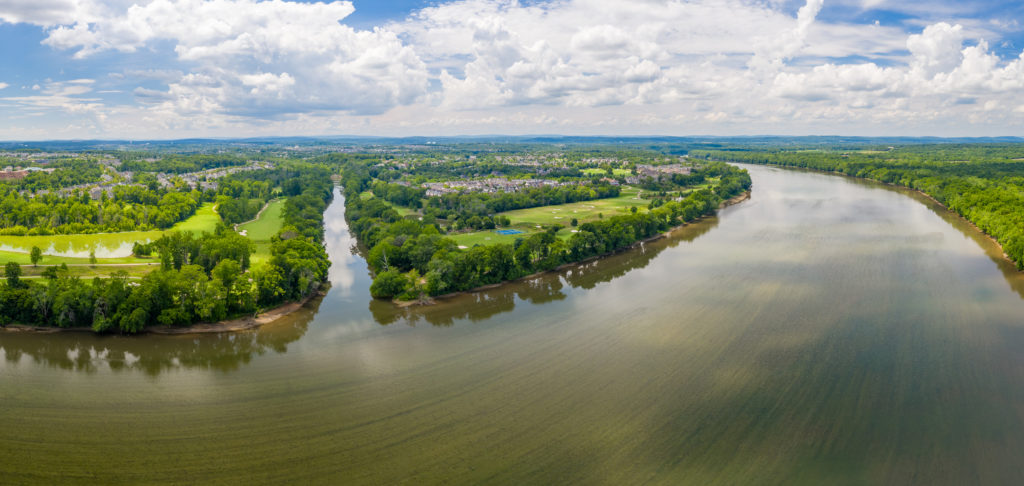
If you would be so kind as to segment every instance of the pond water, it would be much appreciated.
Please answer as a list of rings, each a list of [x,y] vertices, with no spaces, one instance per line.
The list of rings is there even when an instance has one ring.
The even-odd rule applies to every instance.
[[[401,309],[369,297],[366,264],[352,249],[339,196],[326,213],[327,244],[333,260],[330,292],[307,309],[251,333],[191,336],[96,337],[88,334],[0,334],[0,483],[297,483],[364,484],[416,483],[781,484],[1020,484],[1024,476],[1024,279],[988,240],[965,223],[914,194],[839,177],[750,166],[754,184],[752,199],[643,247],[568,270],[423,307]]]

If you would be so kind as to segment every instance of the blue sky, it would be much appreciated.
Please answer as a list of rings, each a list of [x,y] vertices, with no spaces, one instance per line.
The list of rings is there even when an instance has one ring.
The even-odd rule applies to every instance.
[[[717,135],[770,134],[922,135],[953,136],[1024,135],[1024,3],[1007,1],[773,0],[555,0],[365,1],[320,3],[277,0],[10,0],[0,5],[0,139],[109,138],[173,138],[201,136],[300,135],[616,134]]]

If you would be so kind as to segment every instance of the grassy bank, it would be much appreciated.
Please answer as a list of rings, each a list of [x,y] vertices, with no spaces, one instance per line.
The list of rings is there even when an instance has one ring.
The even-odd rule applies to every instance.
[[[566,227],[558,232],[557,236],[567,240],[572,234],[571,222],[574,217],[579,224],[613,216],[630,213],[632,207],[637,207],[638,212],[646,212],[650,201],[640,198],[640,190],[633,187],[623,187],[619,197],[523,209],[504,212],[498,214],[509,218],[511,222],[509,228],[520,230],[523,234],[509,235],[501,235],[492,230],[477,231],[449,236],[461,246],[471,247],[478,244],[483,245],[499,243],[514,243],[515,239],[523,238],[540,231],[542,227],[558,224]]]

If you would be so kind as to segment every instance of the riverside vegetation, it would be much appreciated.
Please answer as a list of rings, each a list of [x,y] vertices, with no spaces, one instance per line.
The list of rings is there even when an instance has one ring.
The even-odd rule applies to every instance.
[[[107,278],[79,279],[65,263],[44,268],[41,281],[25,278],[24,270],[15,260],[5,263],[5,281],[0,286],[0,324],[16,323],[42,326],[89,327],[98,332],[115,331],[134,333],[153,325],[178,326],[248,314],[314,293],[326,279],[329,261],[323,247],[322,213],[333,196],[329,169],[297,161],[278,161],[277,167],[233,173],[220,178],[216,186],[204,190],[180,177],[163,174],[243,165],[245,157],[174,156],[165,162],[126,162],[121,166],[130,170],[132,183],[111,187],[98,198],[91,198],[82,190],[64,191],[57,171],[43,175],[53,178],[44,194],[15,182],[0,185],[0,226],[7,235],[71,234],[168,227],[191,216],[203,202],[216,203],[220,222],[212,232],[197,234],[187,231],[168,233],[154,241],[135,243],[133,252],[138,262],[152,257],[160,266],[133,280],[128,271],[115,266]],[[279,220],[279,229],[270,239],[267,254],[255,267],[250,265],[255,247],[251,240],[232,231],[227,225],[252,219],[268,200],[285,197]],[[39,260],[38,248],[33,248],[33,263]]]
[[[6,284],[0,284],[0,322],[134,332],[152,325],[182,325],[243,315],[311,295],[326,278],[329,261],[323,249],[323,212],[332,196],[331,175],[339,176],[345,198],[346,217],[374,276],[370,291],[374,297],[414,300],[500,283],[619,250],[714,212],[723,202],[751,189],[748,173],[725,162],[773,164],[833,171],[921,190],[966,218],[997,240],[1019,269],[1024,263],[1024,156],[1016,144],[889,144],[876,142],[682,141],[653,141],[643,144],[454,143],[438,145],[382,144],[358,148],[311,144],[299,152],[288,152],[273,144],[261,149],[193,146],[198,153],[104,151],[42,154],[11,152],[0,154],[5,164],[36,168],[23,178],[0,182],[0,258],[6,258]],[[48,266],[22,268],[29,259],[28,246],[13,244],[17,238],[106,238],[105,233],[155,235],[135,243],[131,256],[103,255],[111,258],[39,255]],[[217,220],[195,232],[181,232],[198,212]],[[80,279],[86,260],[92,270],[105,278]],[[237,234],[231,227],[252,229],[252,234]]]
[[[893,147],[850,148],[844,147],[810,150],[805,148],[765,150],[761,148],[738,147],[727,150],[693,150],[691,156],[724,161],[785,166],[829,171],[911,188],[924,193],[971,222],[998,242],[1019,270],[1024,270],[1024,151],[1019,144],[930,144]]]
[[[376,161],[350,160],[342,167],[347,216],[351,231],[367,249],[368,266],[376,275],[371,287],[373,297],[409,300],[471,289],[510,280],[619,250],[715,211],[724,200],[737,196],[750,188],[750,177],[744,170],[722,163],[704,163],[677,171],[686,173],[634,179],[620,172],[617,179],[611,178],[624,162],[607,155],[590,157],[585,164],[600,164],[606,167],[596,172],[566,166],[564,161],[526,165],[508,164],[512,169],[481,163],[475,170],[473,164],[402,163],[403,174],[396,178],[390,166]],[[501,212],[617,197],[627,179],[652,191],[644,196],[651,199],[646,209],[633,206],[626,212],[581,222],[575,218],[565,221],[573,230],[559,224],[514,229],[522,235],[513,242],[460,247],[451,236],[465,231],[490,230],[509,226],[511,220]],[[457,183],[467,176],[483,174],[527,179],[544,177],[548,185],[511,192],[454,191],[432,196],[408,182],[426,178]],[[662,168],[679,161],[673,158],[661,160],[654,152],[641,160]],[[396,207],[416,210],[403,217]]]

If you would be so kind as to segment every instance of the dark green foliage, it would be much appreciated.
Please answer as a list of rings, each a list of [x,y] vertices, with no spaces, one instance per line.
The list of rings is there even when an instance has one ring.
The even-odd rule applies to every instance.
[[[2,182],[5,185],[10,185],[33,192],[44,190],[51,190],[78,185],[97,182],[102,174],[102,170],[97,162],[87,159],[72,159],[68,160],[60,160],[46,166],[55,169],[52,173],[39,171],[30,173],[23,179]]]
[[[387,270],[378,274],[371,285],[370,290],[372,296],[376,298],[390,298],[395,297],[403,293],[410,284],[407,276],[395,270]]]
[[[207,155],[203,154],[193,155],[186,155],[175,154],[162,157],[155,161],[141,160],[127,160],[121,164],[120,171],[145,172],[181,173],[196,172],[208,169],[246,165],[248,161],[247,157],[233,154],[225,154]]]
[[[670,201],[649,212],[628,214],[580,225],[580,231],[565,242],[556,236],[560,225],[518,240],[513,244],[496,244],[459,250],[454,241],[441,235],[435,225],[424,221],[402,218],[384,199],[390,197],[392,185],[375,182],[365,162],[349,162],[344,165],[343,180],[349,229],[368,250],[367,263],[377,275],[371,287],[371,295],[380,298],[414,299],[424,294],[437,295],[492,284],[555,268],[559,265],[613,252],[714,211],[722,201],[750,188],[750,177],[745,171],[723,164],[719,166],[721,182],[714,190],[693,191],[680,201]],[[428,198],[424,214],[432,208],[470,214],[465,224],[472,227],[474,218],[493,221],[488,212],[500,209],[564,203],[566,198],[585,194],[591,199],[598,190],[585,186],[500,195],[467,194]],[[372,186],[379,195],[364,200],[359,194]],[[605,197],[619,189],[608,187]]]
[[[152,243],[135,245],[134,252],[139,255],[159,254],[162,266],[137,281],[130,281],[124,272],[115,273],[111,278],[88,281],[69,276],[66,266],[46,268],[44,281],[21,280],[21,267],[12,261],[5,267],[6,285],[0,285],[0,313],[7,322],[66,327],[90,327],[97,332],[118,331],[132,334],[152,325],[180,326],[202,321],[210,322],[253,312],[285,301],[303,298],[315,292],[326,279],[329,261],[322,244],[322,212],[332,195],[329,174],[316,167],[298,166],[286,171],[265,171],[268,175],[301,182],[297,191],[286,205],[284,229],[272,240],[271,262],[249,271],[252,242],[221,225],[214,233],[197,236],[187,232],[171,233]]]
[[[16,262],[11,261],[6,263],[5,268],[5,275],[8,286],[12,288],[18,288],[22,286],[21,284],[20,277],[22,274],[21,266]]]

